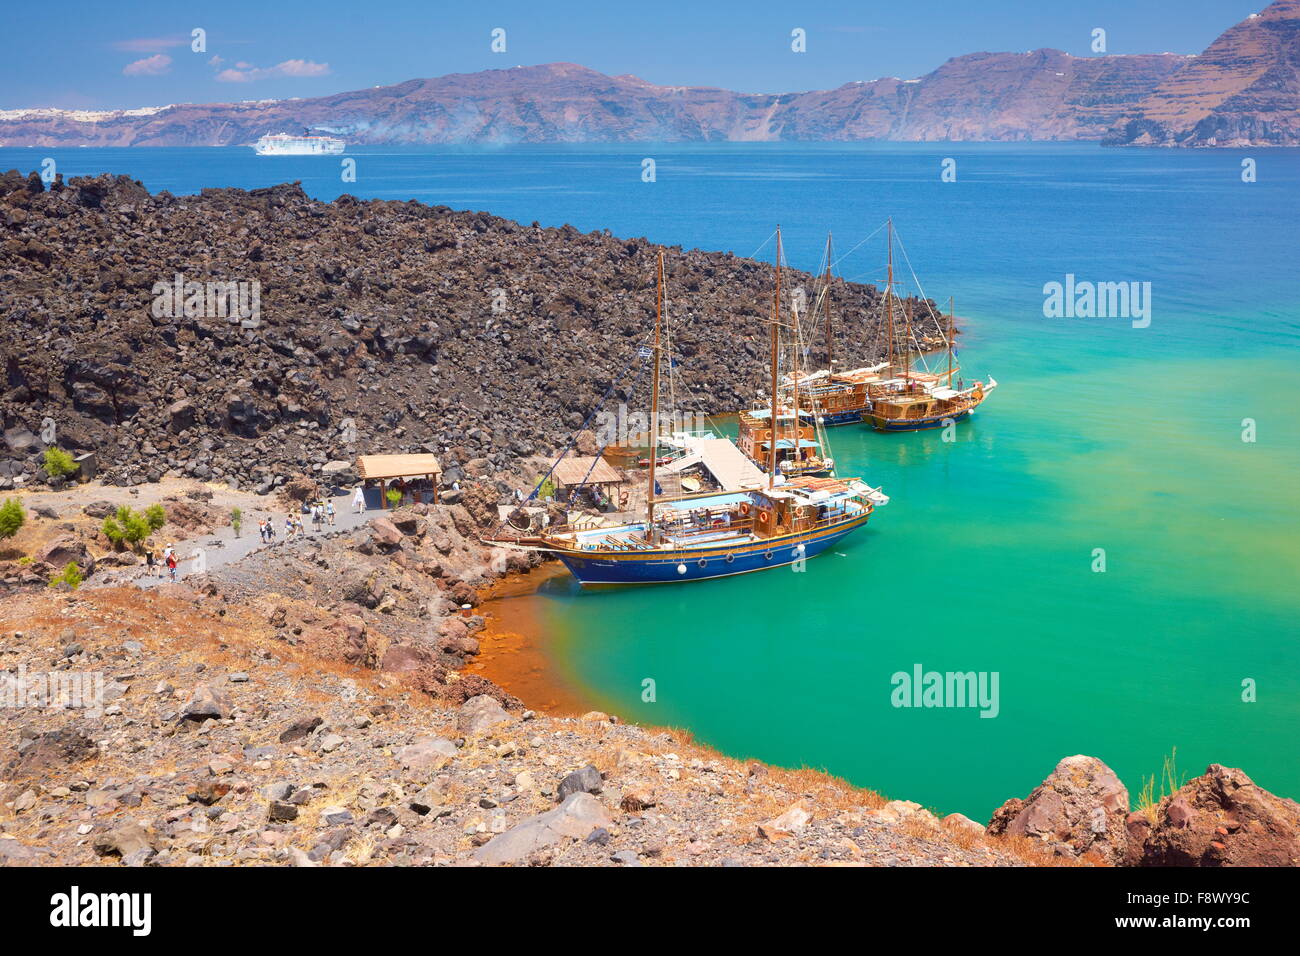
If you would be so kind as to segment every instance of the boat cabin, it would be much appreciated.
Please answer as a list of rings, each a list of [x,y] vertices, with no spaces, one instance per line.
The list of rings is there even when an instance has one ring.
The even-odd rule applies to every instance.
[[[782,408],[777,414],[776,441],[776,455],[778,468],[784,473],[797,472],[809,467],[822,467],[819,443],[813,426],[804,422],[796,416],[793,410]],[[740,412],[737,444],[743,453],[763,469],[770,468],[772,448],[771,410],[766,409]]]
[[[881,421],[902,422],[914,420],[929,420],[963,413],[970,408],[971,403],[965,394],[946,387],[934,387],[915,378],[909,381],[900,379],[887,381],[871,387],[872,417]]]

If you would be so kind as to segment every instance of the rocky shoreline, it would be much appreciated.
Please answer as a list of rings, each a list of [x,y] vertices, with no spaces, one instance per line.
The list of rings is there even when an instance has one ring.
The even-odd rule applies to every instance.
[[[558,718],[531,710],[505,689],[469,671],[484,631],[479,592],[536,564],[535,557],[484,549],[475,538],[492,517],[473,488],[462,504],[406,507],[356,528],[270,546],[177,585],[142,590],[132,568],[102,566],[79,591],[11,582],[0,609],[0,665],[7,694],[23,687],[28,707],[0,707],[0,863],[30,865],[858,865],[995,866],[1013,865],[1294,865],[1300,857],[1300,805],[1257,788],[1242,771],[1216,766],[1151,807],[1135,811],[1128,790],[1099,759],[1069,756],[1027,798],[1007,800],[988,825],[885,797],[816,772],[734,760],[693,743],[683,731],[629,726],[601,712]],[[92,707],[49,707],[50,675],[102,674],[102,700]],[[63,515],[56,514],[33,519],[57,530]]]

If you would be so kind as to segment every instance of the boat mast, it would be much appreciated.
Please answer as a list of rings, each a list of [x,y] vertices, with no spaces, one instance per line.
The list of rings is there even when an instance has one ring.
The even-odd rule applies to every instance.
[[[769,491],[774,487],[777,468],[777,440],[778,392],[778,349],[779,333],[778,328],[781,299],[781,265],[782,249],[780,228],[778,225],[776,236],[776,281],[770,335],[770,378],[771,398]]]
[[[895,343],[895,333],[892,310],[892,288],[893,282],[892,249],[892,217],[887,220],[887,283],[885,295],[885,305],[888,333],[887,359],[889,376],[893,377],[894,371]]]
[[[948,339],[948,356],[947,387],[951,390],[952,380],[954,372],[953,368],[954,322],[953,299],[950,295],[950,306],[947,341]]]
[[[832,233],[828,231],[828,236],[826,248],[826,265],[823,292],[825,319],[826,351],[826,366],[828,373],[833,371],[833,344],[830,295],[832,253]]]
[[[911,299],[907,299],[905,303],[905,326],[904,349],[904,380],[910,384],[911,361],[912,330],[912,303]]]
[[[799,318],[796,306],[792,301],[793,356],[792,363],[793,387],[793,419],[792,423],[793,461],[798,462],[800,455],[800,436],[799,393],[799,376],[800,372],[799,357],[799,352],[801,345]]]
[[[654,520],[657,451],[658,447],[658,417],[661,353],[660,339],[661,331],[663,291],[663,250],[658,253],[657,279],[656,314],[654,333],[651,418],[651,438],[647,511],[647,538],[653,543],[655,539]]]

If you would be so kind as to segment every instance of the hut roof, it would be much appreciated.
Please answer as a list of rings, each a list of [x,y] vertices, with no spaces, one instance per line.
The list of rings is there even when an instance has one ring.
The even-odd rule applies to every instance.
[[[552,474],[553,479],[559,486],[573,486],[581,484],[606,484],[619,483],[624,480],[621,474],[602,458],[588,457],[562,458],[556,465]]]
[[[401,477],[418,477],[441,474],[442,470],[437,458],[431,454],[392,454],[388,455],[363,455],[358,458],[358,472],[363,479],[381,479]]]

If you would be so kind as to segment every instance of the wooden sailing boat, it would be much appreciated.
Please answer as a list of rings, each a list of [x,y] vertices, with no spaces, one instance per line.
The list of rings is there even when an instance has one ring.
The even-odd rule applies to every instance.
[[[888,376],[866,387],[871,406],[863,413],[862,420],[878,431],[890,432],[913,431],[942,427],[968,419],[998,384],[991,376],[988,384],[978,381],[968,388],[962,383],[954,390],[953,377],[959,369],[955,364],[955,330],[951,299],[945,340],[947,359],[947,375],[915,370],[913,366],[913,317],[911,300],[905,306],[901,350],[896,342],[894,317],[893,234],[891,218],[888,233],[887,282],[885,296]]]
[[[948,357],[947,374],[915,369],[912,303],[908,299],[901,315],[897,315],[893,254],[895,240],[892,219],[886,221],[887,273],[881,334],[885,344],[885,361],[873,365],[840,372],[834,369],[834,350],[829,297],[833,241],[828,235],[824,278],[817,308],[825,313],[827,368],[798,379],[803,395],[797,406],[803,421],[827,426],[864,422],[881,431],[909,431],[940,427],[950,422],[966,420],[998,384],[993,379],[966,387],[963,381],[954,386],[954,332],[951,311],[945,345]]]
[[[616,527],[582,528],[571,525],[554,526],[534,535],[499,535],[483,539],[489,544],[546,552],[560,559],[583,586],[702,580],[783,566],[817,555],[866,523],[880,494],[859,480],[779,476],[775,444],[770,449],[768,475],[755,486],[667,498],[656,495],[658,432],[653,428],[645,517]],[[652,422],[657,421],[663,304],[663,253],[659,254],[657,273],[657,303],[653,349]],[[771,367],[772,417],[777,418],[777,361],[774,353]],[[779,312],[779,290],[772,317],[772,337],[776,337]]]
[[[783,402],[780,388],[772,393],[771,408],[759,408],[739,412],[737,445],[746,456],[762,467],[766,463],[774,473],[789,477],[802,476],[827,477],[833,475],[834,461],[824,451],[817,424],[802,420],[797,411],[800,403],[799,370],[800,335],[798,310],[792,307],[790,328],[792,332],[792,384],[789,403]],[[773,316],[779,317],[780,310],[782,245],[779,227],[776,233],[776,287]],[[780,325],[775,319],[771,324],[770,343],[773,376],[779,373]]]
[[[812,310],[814,315],[820,312],[824,319],[826,365],[824,369],[791,378],[790,382],[800,388],[800,397],[795,403],[804,422],[820,427],[859,423],[871,404],[866,386],[879,380],[885,364],[839,371],[834,368],[835,354],[830,292],[833,280],[833,237],[828,232],[823,280]]]

